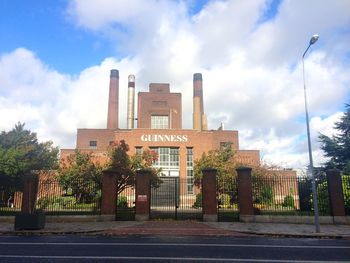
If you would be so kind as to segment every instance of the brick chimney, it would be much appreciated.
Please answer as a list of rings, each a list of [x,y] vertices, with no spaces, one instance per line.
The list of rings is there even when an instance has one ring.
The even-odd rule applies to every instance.
[[[108,104],[107,128],[108,129],[118,129],[118,124],[119,104],[119,71],[115,69],[112,69],[110,73],[109,97]]]
[[[200,73],[195,73],[193,76],[193,129],[199,131],[203,130],[207,130],[207,119],[205,114],[204,113],[203,95],[202,80],[202,74]]]

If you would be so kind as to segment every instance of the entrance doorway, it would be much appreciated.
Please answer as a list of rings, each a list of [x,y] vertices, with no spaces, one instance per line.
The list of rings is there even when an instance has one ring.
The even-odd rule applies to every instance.
[[[197,206],[195,205],[196,201],[196,195],[188,193],[188,187],[187,180],[180,179],[179,177],[162,177],[162,183],[160,183],[159,187],[151,187],[151,200],[150,219],[168,219],[183,220],[185,219],[202,220],[202,209],[201,205]]]

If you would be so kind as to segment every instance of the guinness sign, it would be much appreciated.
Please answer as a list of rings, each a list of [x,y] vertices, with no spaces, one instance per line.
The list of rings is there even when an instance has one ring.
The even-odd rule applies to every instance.
[[[188,139],[187,135],[161,135],[147,134],[143,134],[145,135],[141,135],[141,141],[146,142],[187,142],[188,140]]]

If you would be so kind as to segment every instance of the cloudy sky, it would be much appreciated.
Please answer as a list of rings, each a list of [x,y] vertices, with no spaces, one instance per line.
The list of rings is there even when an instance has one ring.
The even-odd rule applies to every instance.
[[[230,0],[58,0],[54,1],[38,0],[0,0],[0,130],[10,130],[18,121],[25,122],[27,128],[38,133],[39,140],[51,140],[61,148],[75,148],[76,128],[106,128],[109,70],[114,68],[120,71],[120,127],[126,128],[127,75],[136,74],[136,91],[146,91],[150,82],[169,82],[172,90],[183,94],[183,128],[192,128],[192,84],[193,72],[203,73],[205,111],[208,116],[209,129],[217,129],[223,121],[226,129],[239,131],[241,149],[260,149],[262,160],[289,168],[303,168],[308,164],[301,57],[314,33],[321,37],[310,49],[305,60],[306,85],[308,94],[313,151],[316,164],[324,162],[317,138],[320,132],[329,135],[334,134],[333,125],[339,119],[346,103],[350,103],[350,1],[346,0]]]

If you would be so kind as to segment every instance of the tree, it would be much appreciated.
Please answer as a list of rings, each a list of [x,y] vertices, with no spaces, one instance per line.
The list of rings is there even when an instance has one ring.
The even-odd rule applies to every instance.
[[[195,180],[198,185],[202,177],[202,169],[210,167],[217,169],[218,177],[222,180],[232,178],[235,174],[236,161],[234,159],[234,152],[232,149],[231,145],[227,145],[227,146],[219,148],[221,149],[212,150],[207,153],[203,153],[200,159],[194,161],[194,174]]]
[[[350,104],[346,104],[346,110],[341,118],[339,122],[336,122],[334,127],[338,132],[338,134],[331,137],[325,136],[327,135],[320,134],[319,137],[321,144],[321,149],[325,152],[325,156],[330,157],[329,161],[325,163],[325,169],[336,168],[341,170],[345,173],[350,174]]]
[[[136,171],[140,169],[148,169],[151,174],[151,186],[157,186],[161,181],[157,174],[161,171],[152,167],[153,163],[157,158],[157,153],[148,150],[144,150],[142,154],[136,154],[132,156],[128,156],[129,147],[123,139],[119,143],[117,143],[111,148],[109,153],[110,159],[106,170],[114,173],[117,177],[117,190],[118,194],[128,187],[134,187],[136,178]]]
[[[227,203],[227,196],[224,194],[230,194],[230,203],[237,202],[237,186],[234,179],[237,175],[236,172],[236,168],[244,165],[237,162],[235,158],[235,154],[233,148],[228,144],[218,149],[209,151],[208,153],[203,153],[200,159],[194,161],[194,170],[195,182],[198,186],[202,177],[202,169],[209,167],[217,169],[218,186],[218,191],[221,204]],[[253,198],[254,202],[259,203],[264,203],[269,204],[273,203],[273,176],[278,175],[277,166],[259,165],[249,165],[252,169],[252,174],[253,186],[252,184]]]
[[[43,143],[38,142],[37,135],[29,130],[24,129],[25,124],[17,123],[13,129],[7,132],[3,130],[0,134],[0,176],[2,181],[13,182],[18,183],[24,175],[34,173],[38,171],[56,169],[58,162],[58,148],[53,146],[52,141],[42,142]]]
[[[232,178],[236,176],[236,168],[244,165],[237,162],[235,158],[235,154],[230,144],[218,149],[209,151],[208,153],[203,153],[200,159],[194,161],[194,175],[197,183],[201,180],[202,176],[202,169],[209,167],[217,169],[217,175],[220,180],[226,180]],[[255,177],[259,176],[261,177],[266,176],[270,176],[274,174],[274,169],[278,168],[277,166],[259,165],[249,165],[252,169],[252,176]]]
[[[91,153],[82,153],[77,150],[76,149],[75,153],[62,160],[60,166],[58,170],[58,180],[63,189],[67,191],[71,190],[72,194],[75,196],[78,203],[82,203],[84,202],[88,203],[94,200],[94,198],[98,197],[98,192],[101,187],[101,177],[102,171],[104,167],[97,162],[93,162],[93,158]]]

